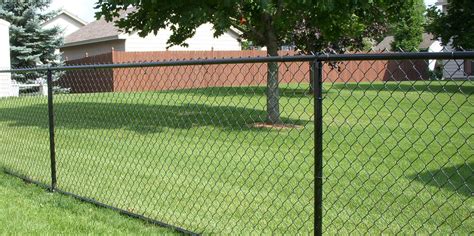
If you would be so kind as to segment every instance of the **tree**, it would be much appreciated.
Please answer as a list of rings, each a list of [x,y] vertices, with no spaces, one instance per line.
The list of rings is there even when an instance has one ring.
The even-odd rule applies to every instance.
[[[278,56],[278,50],[288,29],[295,23],[296,16],[290,12],[288,7],[291,1],[256,1],[252,0],[236,1],[226,1],[204,0],[189,1],[179,0],[147,1],[99,0],[98,6],[102,10],[98,13],[98,17],[105,16],[105,20],[112,21],[114,16],[119,18],[115,23],[127,32],[138,31],[140,36],[145,36],[152,32],[156,34],[159,29],[169,27],[174,32],[168,40],[169,46],[176,45],[186,46],[185,40],[193,36],[196,28],[205,23],[209,22],[213,24],[216,38],[232,27],[242,32],[242,38],[250,40],[257,46],[266,46],[269,56]],[[279,107],[278,63],[268,63],[267,84],[267,121],[272,124],[281,123]],[[130,6],[136,9],[128,12],[127,18],[120,18],[121,12],[126,11]]]
[[[60,60],[60,55],[55,53],[55,50],[59,48],[63,41],[61,34],[61,30],[58,28],[44,29],[40,24],[52,18],[56,12],[47,13],[43,13],[50,4],[50,0],[43,0],[41,1],[5,1],[0,6],[0,18],[1,18],[11,23],[10,32],[11,56],[12,68],[18,68],[33,67],[42,64],[56,65]]]
[[[365,37],[378,36],[384,32],[387,12],[394,14],[393,6],[406,0],[389,1],[385,0],[241,0],[196,0],[192,1],[178,0],[99,0],[96,7],[100,9],[96,16],[104,16],[107,21],[115,21],[117,26],[129,33],[137,31],[140,36],[145,36],[151,33],[157,33],[159,29],[169,27],[173,32],[168,41],[169,46],[176,45],[186,46],[185,40],[193,36],[196,28],[205,23],[213,23],[216,37],[222,34],[231,27],[238,29],[242,33],[241,37],[252,42],[255,46],[266,46],[268,56],[278,56],[278,50],[281,45],[295,43],[297,48],[304,53],[318,52],[323,49],[332,47],[342,51],[347,47],[358,48]],[[279,96],[278,63],[268,63],[267,84],[267,121],[272,124],[281,122],[279,108]],[[126,18],[120,15],[127,10]]]
[[[426,30],[431,33],[437,38],[441,38],[442,43],[445,45],[451,43],[454,48],[461,49],[474,49],[474,1],[470,0],[449,0],[446,14],[442,12],[435,7],[429,8],[427,15],[428,21],[426,26]]]
[[[326,1],[328,4],[315,4],[306,8],[301,10],[306,12],[299,13],[300,18],[293,30],[286,38],[291,41],[295,42],[299,50],[306,54],[324,51],[329,52],[342,53],[348,50],[357,50],[365,47],[364,41],[369,38],[373,38],[380,39],[386,31],[386,16],[388,7],[380,2],[376,2],[370,3],[362,1]]]
[[[295,42],[299,50],[306,54],[312,54],[317,52],[336,53],[343,53],[347,51],[368,50],[373,46],[372,41],[380,41],[385,35],[388,29],[389,23],[391,18],[394,14],[394,6],[401,4],[394,1],[387,3],[383,1],[366,2],[362,1],[327,1],[327,4],[312,5],[302,9],[303,13],[299,13],[300,17],[294,29],[286,38],[289,42]],[[313,93],[313,87],[314,73],[310,73],[310,86],[309,91]]]
[[[399,13],[397,20],[393,22],[394,41],[391,46],[394,50],[411,51],[418,50],[419,45],[422,41],[422,35],[424,31],[424,19],[425,6],[423,0],[405,0],[394,9]]]

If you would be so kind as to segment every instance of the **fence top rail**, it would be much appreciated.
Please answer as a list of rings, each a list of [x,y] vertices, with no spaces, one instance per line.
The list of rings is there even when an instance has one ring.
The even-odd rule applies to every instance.
[[[0,73],[8,73],[35,72],[51,70],[69,70],[92,69],[130,68],[137,67],[154,67],[175,66],[198,65],[236,64],[249,63],[285,62],[299,62],[322,61],[352,61],[375,60],[416,60],[439,59],[474,59],[474,51],[456,51],[452,52],[403,52],[381,53],[367,53],[345,54],[330,54],[308,55],[286,56],[257,57],[239,58],[205,59],[173,60],[168,61],[146,62],[123,63],[115,64],[97,64],[75,65],[51,67],[47,66],[28,68],[23,68],[4,70],[0,70]]]

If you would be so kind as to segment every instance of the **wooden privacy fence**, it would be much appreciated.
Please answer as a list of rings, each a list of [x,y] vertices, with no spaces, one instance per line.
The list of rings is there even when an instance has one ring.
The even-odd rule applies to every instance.
[[[58,82],[61,87],[70,88],[73,93],[95,92],[146,91],[212,87],[265,85],[267,76],[267,64],[263,63],[248,64],[239,64],[160,67],[136,68],[123,68],[88,70],[78,70],[65,73]],[[411,61],[349,61],[333,63],[331,65],[325,64],[323,68],[324,82],[356,82],[391,81],[428,80],[428,63],[424,60],[413,60]],[[265,57],[266,51],[248,51],[174,51],[152,52],[130,52],[114,51],[110,53],[92,56],[77,60],[67,61],[66,65],[102,64],[140,62],[217,58]],[[310,67],[308,62],[279,63],[279,78],[281,83],[294,83],[309,82],[309,73]],[[294,51],[282,51],[279,55],[296,55]]]

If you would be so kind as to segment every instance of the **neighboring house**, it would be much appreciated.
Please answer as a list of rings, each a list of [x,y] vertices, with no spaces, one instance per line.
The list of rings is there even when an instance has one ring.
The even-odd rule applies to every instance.
[[[84,26],[88,23],[81,19],[77,16],[65,10],[61,10],[56,16],[42,24],[43,28],[49,29],[47,28],[59,27],[62,31],[63,29],[63,36],[66,37],[71,34],[75,32]]]
[[[87,25],[87,22],[75,15],[66,10],[62,10],[54,17],[42,24],[43,28],[47,29],[55,27],[59,27],[62,31],[62,37],[66,37],[75,32],[86,25]],[[60,54],[60,50],[59,48],[55,50],[55,54]]]
[[[85,57],[107,53],[113,50],[131,52],[156,51],[166,51],[167,41],[172,32],[168,29],[163,29],[158,31],[157,35],[151,34],[143,38],[136,33],[129,34],[121,32],[112,22],[106,22],[103,18],[90,23],[70,35],[65,37],[65,43],[61,49],[65,60],[73,60]],[[187,51],[234,50],[241,50],[241,45],[238,32],[231,30],[216,38],[213,35],[214,31],[211,24],[207,23],[198,27],[194,36],[186,41],[190,47],[172,46],[169,50],[181,51],[185,50]]]
[[[446,78],[466,78],[466,76],[471,79],[473,78],[474,74],[472,70],[473,65],[473,61],[469,60],[445,60],[441,62],[444,64],[443,77]],[[446,14],[448,9],[448,0],[438,0],[435,4],[441,11],[442,12]],[[444,47],[443,51],[453,51],[456,49],[453,49],[449,44],[445,47]]]
[[[435,69],[442,70],[442,77],[445,79],[465,79],[470,76],[472,76],[471,70],[472,66],[472,61],[456,60],[428,60],[428,67],[430,71],[435,71]],[[433,35],[428,33],[424,33],[422,41],[419,46],[419,51],[435,52],[439,52],[443,51],[448,52],[453,51],[453,48],[449,46],[443,46],[440,40],[436,40]],[[394,40],[394,36],[387,36],[376,46],[374,48],[375,51],[392,51],[391,44]]]
[[[473,69],[474,65],[474,61],[470,60],[445,60],[441,62],[444,64],[443,77],[445,78],[464,79],[468,78],[469,79],[474,79],[474,73]],[[441,12],[446,14],[448,9],[449,0],[438,0],[435,4],[441,11]],[[443,51],[454,51],[454,50],[449,43],[448,45],[444,47]]]
[[[432,38],[434,38],[432,34],[427,33],[423,33],[422,38],[422,42],[420,43],[418,47],[420,51],[440,51],[442,48],[441,44],[440,46],[440,41]],[[378,44],[374,47],[375,52],[376,51],[384,51],[382,50],[389,51],[393,51],[391,45],[394,41],[394,36],[387,36]]]
[[[10,23],[1,19],[0,20],[0,70],[5,70],[10,69],[11,64],[10,63],[10,50],[9,35],[9,31]],[[12,85],[11,75],[8,73],[0,73],[0,97],[12,96],[18,94],[13,94]]]
[[[440,52],[443,48],[440,41],[438,40],[432,39],[434,38],[432,34],[427,33],[423,33],[422,38],[422,42],[420,43],[418,47],[419,51],[438,52]],[[387,36],[378,44],[374,47],[375,52],[376,51],[391,51],[393,50],[391,46],[391,45],[394,41],[394,36]],[[434,70],[436,66],[436,60],[429,60],[428,65],[430,71]]]
[[[448,0],[439,0],[434,4],[437,6],[439,6],[440,10],[444,13],[447,13]]]

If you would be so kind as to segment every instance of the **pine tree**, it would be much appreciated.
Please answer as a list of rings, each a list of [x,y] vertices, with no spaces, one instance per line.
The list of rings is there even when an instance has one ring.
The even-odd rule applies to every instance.
[[[0,18],[10,22],[10,32],[11,60],[12,68],[18,68],[33,67],[41,65],[57,65],[61,63],[60,55],[54,52],[63,44],[62,31],[56,27],[48,29],[42,28],[42,24],[52,18],[57,12],[44,13],[51,1],[49,0],[26,0],[24,1],[6,1],[0,4]],[[29,75],[28,79],[33,79]],[[14,79],[23,79],[20,77]]]

